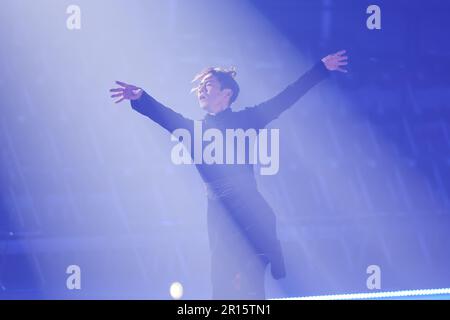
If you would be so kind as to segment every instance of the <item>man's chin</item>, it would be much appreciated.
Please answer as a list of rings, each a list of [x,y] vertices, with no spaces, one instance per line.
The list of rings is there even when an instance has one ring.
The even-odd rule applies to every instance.
[[[204,104],[200,103],[199,105],[201,106],[199,107],[205,111],[208,111],[209,109],[208,105],[206,104]]]

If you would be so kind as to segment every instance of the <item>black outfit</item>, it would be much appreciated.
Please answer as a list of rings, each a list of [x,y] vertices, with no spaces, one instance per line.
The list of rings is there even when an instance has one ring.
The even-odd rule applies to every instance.
[[[271,263],[272,275],[277,279],[285,276],[283,256],[276,232],[276,222],[274,213],[257,189],[252,164],[195,164],[206,186],[208,198],[207,218],[208,222],[208,232],[212,257],[211,271],[214,299],[264,299],[264,274],[267,264]],[[214,128],[219,129],[225,138],[225,129],[261,129],[290,107],[310,89],[330,74],[321,61],[280,93],[271,99],[258,105],[235,113],[229,108],[215,115],[207,114],[202,121],[203,130]],[[133,109],[148,117],[172,133],[177,128],[184,128],[190,131],[192,139],[194,139],[194,122],[166,107],[144,92],[140,99],[131,102]]]

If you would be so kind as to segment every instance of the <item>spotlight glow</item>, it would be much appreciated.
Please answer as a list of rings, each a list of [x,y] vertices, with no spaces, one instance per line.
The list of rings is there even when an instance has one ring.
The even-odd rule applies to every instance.
[[[171,298],[178,300],[179,298],[180,300],[183,295],[183,288],[182,284],[178,282],[173,282],[170,288],[170,295],[173,297]]]

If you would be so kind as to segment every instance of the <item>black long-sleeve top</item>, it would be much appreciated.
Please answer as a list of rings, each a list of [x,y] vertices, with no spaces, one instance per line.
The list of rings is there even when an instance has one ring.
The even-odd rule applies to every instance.
[[[229,108],[215,115],[208,114],[201,120],[202,124],[203,132],[208,129],[213,128],[219,129],[225,138],[225,129],[241,129],[246,130],[252,128],[258,130],[264,128],[268,123],[277,118],[297,101],[313,87],[329,75],[329,72],[320,60],[308,71],[276,96],[253,107],[249,107],[235,113]],[[181,128],[187,129],[191,133],[192,141],[191,145],[193,153],[194,125],[194,121],[186,118],[180,114],[163,105],[144,91],[140,99],[131,101],[132,108],[138,112],[148,117],[163,127],[171,133],[175,130]],[[224,180],[241,182],[246,180],[250,181],[254,181],[253,164],[244,164],[195,164],[205,183],[208,183]],[[249,147],[246,151],[248,153],[253,148]]]

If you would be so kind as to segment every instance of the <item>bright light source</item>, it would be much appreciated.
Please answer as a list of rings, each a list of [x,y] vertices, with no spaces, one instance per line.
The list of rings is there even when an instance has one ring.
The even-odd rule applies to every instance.
[[[178,282],[173,282],[170,288],[170,295],[173,297],[171,298],[178,300],[179,298],[180,300],[183,295],[183,288],[182,284]]]
[[[442,295],[446,295],[450,294],[450,288],[442,288],[440,289],[425,289],[411,290],[395,291],[385,292],[363,293],[350,294],[330,295],[299,297],[276,299],[273,300],[341,300],[364,299],[373,299],[392,298],[396,298],[418,296]]]

